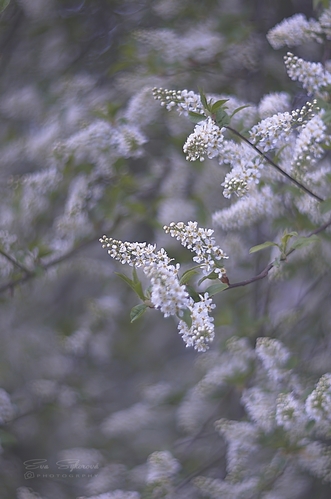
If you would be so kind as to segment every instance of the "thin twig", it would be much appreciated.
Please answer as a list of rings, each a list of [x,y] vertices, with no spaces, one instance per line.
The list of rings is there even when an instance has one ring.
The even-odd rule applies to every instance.
[[[17,286],[23,284],[39,275],[40,275],[40,268],[44,271],[70,258],[74,255],[79,251],[92,243],[97,241],[100,236],[101,231],[96,234],[85,240],[64,254],[44,264],[40,263],[36,269],[29,271],[23,276],[19,278],[11,280],[4,284],[0,286],[0,294],[8,290],[11,290]],[[111,228],[103,229],[104,233],[114,229],[119,223],[121,219],[119,215],[114,221]]]
[[[229,126],[225,126],[226,130],[227,129],[239,137],[251,147],[260,155],[271,165],[280,173],[287,178],[299,188],[304,191],[312,197],[321,202],[325,200],[319,196],[302,184],[295,179],[281,168],[270,158],[262,151],[256,146],[248,139],[236,130]]]
[[[25,273],[28,274],[32,273],[31,272],[31,271],[21,264],[19,262],[4,251],[1,248],[0,250],[0,254],[2,255],[9,261],[14,265],[16,266]]]
[[[225,291],[238,287],[242,287],[248,285],[265,278],[268,274],[271,269],[275,266],[275,262],[271,262],[257,275],[247,280],[235,283],[229,284],[228,288],[225,289]],[[324,224],[320,227],[311,232],[307,237],[308,238],[319,233],[323,231],[331,225],[331,220]],[[283,261],[291,254],[296,250],[293,248],[288,251],[284,258],[280,259]]]

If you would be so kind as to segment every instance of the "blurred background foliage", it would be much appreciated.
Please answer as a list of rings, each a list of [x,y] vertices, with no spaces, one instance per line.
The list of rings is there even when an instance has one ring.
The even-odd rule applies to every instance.
[[[282,19],[300,11],[309,17],[313,14],[311,1],[267,0],[131,0],[10,0],[0,15],[0,244],[1,254],[0,386],[10,395],[13,414],[0,428],[0,496],[4,499],[16,497],[17,487],[30,487],[47,499],[66,499],[118,489],[143,490],[144,465],[150,452],[169,449],[182,461],[181,479],[182,497],[200,497],[188,480],[202,472],[224,477],[224,442],[213,433],[213,421],[222,417],[240,419],[244,412],[239,403],[240,380],[202,400],[188,430],[190,417],[183,403],[203,375],[207,357],[186,349],[171,319],[164,320],[153,310],[131,325],[128,311],[137,303],[134,295],[113,272],[123,270],[104,254],[97,239],[104,233],[121,240],[156,242],[183,263],[188,254],[161,233],[163,223],[193,219],[210,227],[212,211],[227,205],[221,194],[222,171],[211,160],[201,164],[187,164],[181,148],[192,126],[185,118],[166,113],[152,98],[151,87],[202,89],[207,93],[233,94],[244,103],[257,103],[266,92],[287,90],[294,96],[296,87],[287,78],[281,57],[286,51],[272,51],[265,38],[267,31]],[[316,294],[309,311],[295,284],[290,297],[284,295],[281,284],[264,282],[221,295],[216,312],[217,338],[210,354],[216,358],[223,352],[225,341],[233,335],[248,338],[252,345],[258,336],[278,334],[292,343],[300,358],[304,360],[314,345],[311,332],[301,335],[303,321],[322,339],[327,333],[329,293]],[[220,245],[231,257],[229,276],[236,281],[256,273],[268,262],[268,255],[258,254],[248,258],[248,248],[274,236],[288,224],[288,219],[278,220],[279,227],[270,227],[266,221],[230,234],[218,234]],[[26,459],[46,459],[54,471],[57,460],[71,458],[99,466],[99,479],[24,478]],[[312,480],[304,497],[329,498],[330,488]],[[308,228],[309,222],[292,213],[294,228]],[[310,58],[319,58],[318,46],[302,48]],[[308,269],[306,278],[310,286],[317,285]],[[284,319],[272,322],[270,314],[284,314]],[[325,372],[315,357],[315,371]],[[19,498],[28,498],[27,490]]]

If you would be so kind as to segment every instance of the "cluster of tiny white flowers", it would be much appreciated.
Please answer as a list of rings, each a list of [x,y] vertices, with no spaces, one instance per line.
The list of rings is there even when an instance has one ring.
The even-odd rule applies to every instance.
[[[159,110],[159,106],[154,100],[150,98],[151,91],[151,87],[146,86],[136,93],[130,100],[125,110],[123,115],[126,120],[132,124],[136,124],[142,126],[147,125],[155,119],[156,115]]]
[[[259,149],[266,152],[277,147],[281,147],[285,143],[289,141],[292,129],[291,127],[293,118],[291,114],[287,111],[283,113],[278,113],[270,117],[266,118],[256,125],[250,130],[250,139],[253,144],[258,144]]]
[[[248,186],[247,175],[242,175],[242,170],[238,168],[234,168],[233,170],[226,175],[224,181],[221,185],[224,187],[223,194],[224,197],[230,199],[233,193],[239,198],[243,196],[248,193]]]
[[[252,423],[222,419],[215,422],[215,428],[225,439],[228,445],[227,454],[227,470],[229,474],[236,474],[241,472],[247,464],[247,461],[251,456],[259,447],[258,441],[259,431],[257,427]]]
[[[131,157],[137,158],[143,156],[143,150],[142,146],[147,142],[147,139],[138,126],[134,124],[118,123],[114,125],[103,120],[97,120],[62,143],[58,144],[55,149],[55,153],[62,155],[64,159],[74,154],[75,163],[79,164],[86,161],[95,165],[100,173],[108,175],[112,173],[112,161],[120,157],[128,158]]]
[[[250,196],[243,197],[228,207],[221,210],[216,211],[213,215],[212,219],[214,224],[220,227],[224,230],[240,229],[251,225],[266,216],[272,216],[273,212],[281,213],[284,208],[279,200],[273,193],[269,185],[265,186],[259,191],[255,189],[250,190]]]
[[[300,109],[295,109],[290,113],[286,111],[282,113],[278,113],[266,118],[253,127],[250,131],[250,139],[252,143],[257,145],[264,152],[281,147],[288,143],[292,135],[292,130],[294,126],[300,126],[305,127],[311,120],[315,116],[313,112],[316,105],[316,99],[312,103],[308,102]]]
[[[44,169],[37,172],[26,175],[21,178],[20,182],[22,186],[22,192],[21,205],[27,222],[31,220],[33,217],[47,209],[49,204],[49,195],[57,189],[62,178],[62,176],[55,167],[49,167],[51,168]]]
[[[217,358],[216,364],[211,367],[197,386],[204,394],[212,392],[217,388],[224,386],[239,378],[241,379],[246,376],[252,371],[252,367],[255,356],[254,350],[250,346],[246,338],[241,338],[231,337],[226,343],[227,351]]]
[[[222,46],[223,38],[221,34],[210,31],[208,25],[205,23],[194,27],[196,29],[191,29],[180,35],[176,34],[173,30],[165,28],[140,30],[136,31],[134,35],[140,42],[150,47],[160,55],[169,65],[189,58],[197,61],[201,63],[211,61],[218,54]]]
[[[245,196],[254,184],[258,184],[260,177],[260,171],[263,167],[265,162],[261,155],[257,154],[252,148],[243,143],[239,144],[231,140],[224,141],[224,145],[220,159],[220,163],[229,164],[233,167],[230,172],[225,175],[224,182],[221,184],[224,188],[223,193],[223,197],[230,198],[234,193],[237,197],[241,197]]]
[[[155,452],[148,457],[147,464],[147,472],[146,483],[150,484],[151,483],[167,480],[177,473],[181,467],[177,459],[175,459],[169,451],[162,451],[158,452]]]
[[[185,90],[171,90],[160,88],[155,87],[153,90],[153,96],[155,99],[160,101],[161,105],[165,107],[169,111],[174,108],[181,114],[188,116],[188,112],[195,112],[201,114],[201,118],[202,120],[206,118],[201,101],[200,96],[192,91]]]
[[[215,308],[215,304],[212,303],[212,300],[206,292],[203,296],[199,295],[201,301],[195,302],[191,298],[187,308],[190,310],[192,325],[189,327],[185,321],[180,320],[178,326],[179,333],[186,344],[187,347],[192,347],[199,352],[205,352],[209,347],[209,343],[213,341],[214,337],[214,329],[213,318],[208,314]]]
[[[322,29],[328,40],[330,40],[331,38],[331,8],[328,8],[323,11],[319,19],[319,22]]]
[[[316,476],[321,478],[326,481],[331,481],[331,455],[329,446],[317,441],[311,441],[308,439],[304,439],[302,443],[304,444],[302,451],[298,455],[298,460],[301,467],[305,469],[310,473]]]
[[[154,415],[149,404],[142,402],[140,402],[126,409],[115,412],[103,421],[101,425],[101,429],[104,434],[109,437],[134,434],[151,424],[154,419]]]
[[[178,279],[178,272],[180,268],[179,264],[166,266],[162,263],[155,263],[151,265],[146,265],[143,269],[146,276],[150,278],[152,287],[150,295],[150,299],[153,306],[164,314],[164,317],[168,317],[173,315],[182,316],[184,310],[189,307],[189,296],[184,285],[181,285]]]
[[[105,235],[99,240],[103,248],[107,249],[108,254],[114,259],[123,264],[127,264],[131,266],[140,267],[156,262],[157,263],[161,262],[167,265],[171,262],[171,260],[163,249],[156,253],[155,254],[156,245],[147,244],[146,242],[140,243],[136,242],[132,243],[128,242],[124,242],[110,238]]]
[[[293,166],[299,166],[304,162],[308,162],[311,164],[315,164],[317,160],[322,157],[324,150],[321,144],[326,142],[326,126],[322,118],[322,111],[317,115],[315,116],[305,124],[304,124],[296,140],[294,151]]]
[[[193,161],[200,159],[200,161],[204,161],[206,155],[210,159],[211,159],[219,155],[222,150],[223,136],[222,131],[209,116],[207,119],[201,122],[196,125],[193,133],[189,135],[183,147],[183,150],[186,155],[186,160]]]
[[[193,257],[193,261],[201,265],[204,274],[207,275],[213,271],[218,274],[224,274],[226,270],[222,267],[221,269],[216,263],[216,261],[229,258],[216,243],[215,238],[211,235],[215,232],[211,229],[205,229],[198,226],[197,222],[190,221],[186,226],[183,222],[174,223],[173,221],[169,226],[164,226],[164,231],[172,237],[176,238],[183,246],[189,249],[197,255]]]
[[[304,429],[304,425],[307,423],[307,419],[305,415],[304,407],[301,401],[294,397],[293,393],[280,393],[277,399],[276,416],[276,421],[277,425],[283,427],[285,430],[290,432],[290,435]]]
[[[331,73],[325,70],[325,69],[321,63],[306,61],[288,52],[284,59],[287,72],[289,77],[294,81],[299,81],[305,90],[310,94],[315,94],[321,97],[327,97],[326,87],[331,86]]]
[[[276,114],[277,113],[283,113],[289,110],[291,106],[289,93],[283,92],[274,92],[265,95],[261,100],[258,106],[258,110],[259,116],[263,119]]]
[[[253,387],[243,391],[241,401],[250,417],[256,424],[260,428],[267,433],[273,430],[275,426],[275,417],[276,403],[274,393],[265,391],[258,387]]]
[[[262,337],[264,338],[258,338],[256,342],[256,353],[258,357],[261,361],[270,378],[271,379],[277,382],[283,380],[288,373],[288,369],[285,369],[286,364],[290,358],[290,353],[284,346],[280,341],[272,338]]]
[[[275,49],[279,49],[286,45],[290,47],[297,46],[309,41],[314,40],[322,42],[321,34],[323,33],[319,22],[313,19],[307,21],[304,15],[299,13],[289,18],[285,19],[270,30],[267,35],[267,38],[271,46]]]
[[[155,308],[161,310],[165,317],[172,315],[181,315],[183,310],[187,308],[189,304],[188,294],[184,285],[180,285],[178,277],[178,272],[180,268],[179,263],[175,266],[170,264],[171,260],[168,256],[163,248],[155,253],[155,245],[148,245],[145,243],[132,243],[119,241],[104,236],[100,240],[104,249],[108,249],[108,254],[114,259],[119,261],[123,264],[128,264],[131,266],[142,267],[144,273],[151,280],[152,288],[150,298],[151,302]]]
[[[327,373],[321,377],[312,393],[307,397],[305,407],[309,418],[318,422],[326,419],[327,421],[331,422],[331,374]]]

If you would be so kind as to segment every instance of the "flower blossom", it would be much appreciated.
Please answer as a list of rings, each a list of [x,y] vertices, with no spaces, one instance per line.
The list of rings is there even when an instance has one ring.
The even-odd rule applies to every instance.
[[[209,347],[209,343],[213,341],[214,337],[214,329],[213,318],[208,315],[215,308],[215,304],[212,304],[212,301],[207,292],[203,296],[199,294],[200,301],[196,302],[195,303],[191,297],[188,309],[190,310],[192,323],[190,328],[185,321],[180,321],[178,326],[179,332],[185,342],[187,347],[192,347],[199,352],[205,352]]]
[[[225,273],[225,268],[217,266],[216,261],[229,258],[216,243],[215,238],[211,235],[215,232],[211,229],[199,228],[197,222],[190,222],[186,225],[182,222],[175,223],[173,222],[168,226],[164,226],[165,232],[170,234],[171,237],[175,237],[184,247],[186,247],[197,255],[193,257],[193,261],[201,265],[204,274],[207,275],[213,271],[218,274],[222,274]]]
[[[186,160],[193,161],[200,159],[200,161],[204,161],[206,155],[210,159],[211,159],[219,155],[222,148],[223,138],[222,131],[209,116],[207,119],[201,122],[196,125],[193,133],[189,135],[183,147],[183,151],[187,154]]]
[[[160,101],[162,106],[163,106],[169,111],[175,108],[181,116],[181,114],[188,116],[189,112],[195,112],[201,114],[202,121],[205,117],[202,103],[199,95],[185,89],[180,91],[164,89],[155,87],[153,90],[153,95],[155,99]]]
[[[299,81],[305,90],[310,94],[315,94],[322,97],[326,97],[325,87],[331,86],[331,74],[327,71],[325,69],[321,63],[311,62],[306,61],[288,52],[284,59],[287,72],[289,77],[294,81]]]
[[[286,45],[290,47],[297,46],[308,41],[315,40],[319,42],[323,42],[321,36],[322,30],[319,22],[313,19],[307,21],[304,15],[300,13],[284,20],[269,31],[267,35],[267,38],[271,46],[275,49],[279,49]]]

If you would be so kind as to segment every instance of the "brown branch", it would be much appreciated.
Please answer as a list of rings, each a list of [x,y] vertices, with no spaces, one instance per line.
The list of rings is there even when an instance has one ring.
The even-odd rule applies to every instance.
[[[228,126],[224,127],[236,135],[250,146],[281,174],[287,178],[298,187],[304,191],[312,197],[321,202],[325,200],[319,196],[311,191],[305,186],[299,182],[281,168],[268,156],[256,146],[248,139],[239,132],[231,127]]]
[[[0,286],[0,294],[8,290],[11,290],[17,286],[23,284],[36,277],[40,275],[40,269],[44,271],[70,258],[82,249],[87,246],[94,242],[98,241],[100,236],[100,232],[107,232],[113,230],[119,223],[122,217],[118,216],[114,221],[111,227],[106,228],[82,242],[62,255],[52,260],[45,264],[41,263],[38,266],[38,267],[30,271],[25,270],[26,274],[19,278],[11,280],[4,284]]]
[[[225,289],[225,291],[238,287],[242,287],[248,285],[265,278],[268,274],[271,269],[275,266],[275,260],[266,266],[260,273],[253,277],[244,281],[239,282],[235,283],[229,284],[228,288]],[[321,232],[322,232],[331,225],[331,220],[324,224],[320,227],[316,229],[306,236],[308,238]],[[287,252],[284,258],[281,258],[281,261],[285,261],[287,257],[295,251],[295,248],[293,248]]]
[[[3,256],[14,265],[16,266],[25,273],[30,275],[31,271],[21,264],[14,258],[12,257],[4,251],[0,249],[0,254]]]

